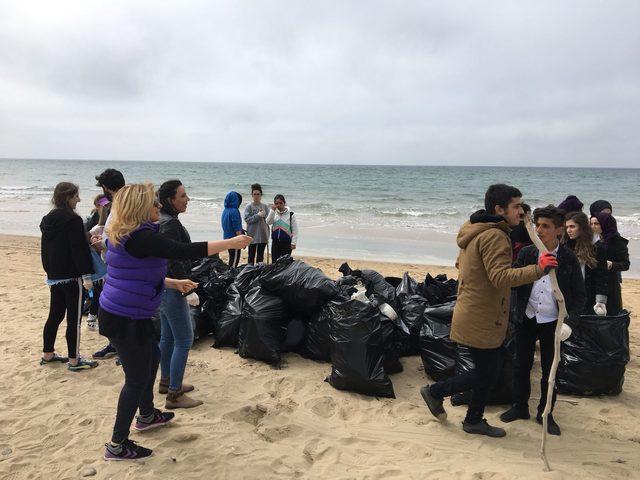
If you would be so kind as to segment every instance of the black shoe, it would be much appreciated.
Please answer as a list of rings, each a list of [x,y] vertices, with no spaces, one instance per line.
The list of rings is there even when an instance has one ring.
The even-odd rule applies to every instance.
[[[426,385],[419,390],[430,411],[439,421],[444,422],[447,418],[447,414],[443,407],[443,399],[438,399],[430,393],[430,385]]]
[[[506,431],[501,428],[492,426],[487,423],[486,419],[482,419],[479,423],[472,424],[465,421],[463,423],[463,430],[467,433],[472,434],[476,434],[485,435],[491,437],[497,438],[506,436]]]
[[[500,421],[507,423],[514,421],[518,419],[530,419],[530,415],[527,407],[522,407],[518,405],[513,405],[511,408],[504,412],[500,416]]]
[[[555,421],[551,412],[548,416],[547,427],[547,432],[552,435],[561,436],[561,431],[559,425]],[[542,413],[538,413],[536,417],[537,423],[543,425]]]

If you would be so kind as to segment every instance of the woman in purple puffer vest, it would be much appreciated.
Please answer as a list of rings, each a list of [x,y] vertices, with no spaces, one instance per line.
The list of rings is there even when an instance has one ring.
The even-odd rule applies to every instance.
[[[157,201],[152,184],[132,184],[124,187],[115,194],[111,214],[112,218],[106,228],[108,237],[106,258],[107,270],[104,287],[100,299],[99,322],[100,334],[107,336],[119,354],[125,374],[125,382],[119,397],[115,424],[111,440],[106,445],[104,460],[133,460],[149,456],[153,452],[128,439],[130,427],[137,409],[140,413],[133,428],[142,431],[164,425],[174,417],[173,413],[160,411],[153,406],[153,390],[160,356],[151,318],[159,307],[165,287],[176,289],[186,294],[198,285],[189,280],[178,280],[167,278],[167,259],[193,259],[205,257],[229,249],[243,249],[252,241],[250,236],[238,236],[224,241],[183,243],[169,239],[158,232],[161,204]]]

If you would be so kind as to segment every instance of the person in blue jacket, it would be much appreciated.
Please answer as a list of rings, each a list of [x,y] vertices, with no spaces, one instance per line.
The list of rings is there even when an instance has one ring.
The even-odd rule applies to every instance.
[[[232,191],[227,193],[224,202],[224,208],[221,219],[223,231],[223,238],[228,239],[243,234],[242,223],[242,219],[239,208],[242,202],[242,197],[238,192]],[[229,249],[229,265],[233,267],[237,267],[240,259],[241,250],[235,249]]]

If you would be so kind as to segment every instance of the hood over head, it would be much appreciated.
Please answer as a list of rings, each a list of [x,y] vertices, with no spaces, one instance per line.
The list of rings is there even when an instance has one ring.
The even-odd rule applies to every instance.
[[[229,192],[228,192],[225,198],[224,203],[224,207],[227,208],[239,208],[240,205],[242,201],[242,197],[238,192],[233,191]]]

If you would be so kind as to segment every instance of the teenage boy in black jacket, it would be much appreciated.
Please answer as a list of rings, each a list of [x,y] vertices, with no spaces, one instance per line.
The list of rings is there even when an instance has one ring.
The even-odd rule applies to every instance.
[[[516,349],[514,369],[514,405],[500,416],[502,421],[509,422],[519,419],[529,419],[528,401],[531,393],[530,374],[533,363],[536,339],[540,341],[540,350],[542,373],[540,399],[537,410],[536,422],[542,423],[542,416],[546,403],[549,376],[555,348],[555,331],[558,315],[558,306],[552,291],[550,275],[545,275],[534,283],[516,287],[515,330],[514,334]],[[557,257],[558,265],[556,272],[559,286],[564,298],[568,316],[564,322],[570,326],[575,326],[586,300],[586,295],[580,265],[573,252],[567,247],[559,243],[564,224],[564,212],[549,204],[547,207],[535,209],[533,213],[537,233],[547,249]],[[539,251],[534,244],[521,249],[514,267],[522,267],[538,263]],[[550,413],[548,419],[548,433],[560,436],[560,429]],[[556,394],[554,389],[553,404],[555,404]]]

